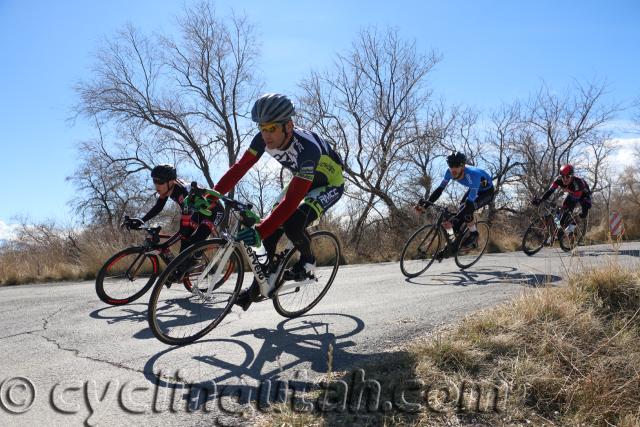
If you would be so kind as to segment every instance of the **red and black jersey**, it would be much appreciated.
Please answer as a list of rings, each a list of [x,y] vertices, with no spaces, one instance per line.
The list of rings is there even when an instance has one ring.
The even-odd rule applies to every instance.
[[[559,187],[573,197],[579,199],[585,197],[590,197],[591,192],[587,183],[584,179],[576,176],[573,176],[568,185],[564,185],[561,175],[558,175],[549,188],[542,197],[543,200],[545,200]]]
[[[161,212],[166,204],[168,198],[170,198],[178,204],[182,211],[184,200],[188,195],[190,190],[190,186],[183,181],[177,178],[171,194],[167,197],[158,197],[154,205],[147,214],[142,217],[142,221],[146,222],[153,218]]]

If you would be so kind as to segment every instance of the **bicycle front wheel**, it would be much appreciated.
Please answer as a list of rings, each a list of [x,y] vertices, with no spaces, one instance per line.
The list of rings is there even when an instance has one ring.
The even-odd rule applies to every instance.
[[[539,217],[535,219],[529,226],[525,232],[522,242],[522,249],[525,254],[531,257],[541,250],[549,236],[548,227],[544,219]]]
[[[490,226],[484,221],[478,221],[476,224],[478,235],[477,241],[472,246],[466,246],[465,241],[469,238],[470,232],[468,227],[459,242],[456,249],[455,262],[459,268],[464,269],[471,267],[479,260],[485,251],[490,238]]]
[[[331,233],[327,231],[317,231],[310,234],[312,252],[316,259],[316,266],[315,277],[297,282],[293,280],[283,280],[284,272],[298,262],[301,253],[296,249],[291,250],[282,261],[283,266],[277,281],[277,289],[273,297],[274,308],[280,315],[290,318],[302,315],[317,305],[327,292],[335,279],[339,266],[341,250],[337,238]]]
[[[427,224],[416,231],[408,240],[405,244],[402,251],[400,261],[400,267],[403,274],[408,278],[412,278],[418,276],[426,271],[433,263],[443,240],[439,231],[435,224]]]
[[[96,279],[96,292],[101,301],[111,305],[122,305],[130,303],[141,297],[153,284],[159,273],[159,265],[157,257],[153,255],[147,255],[143,247],[130,247],[117,253],[107,260],[98,273]]]
[[[149,325],[154,335],[162,342],[172,345],[182,345],[190,343],[205,335],[218,325],[230,311],[240,291],[244,275],[244,269],[241,256],[236,247],[227,247],[225,239],[211,239],[191,245],[170,263],[159,278],[152,292],[149,303],[148,316]],[[222,277],[214,277],[221,260],[215,261],[216,255],[222,255],[222,251],[232,251],[222,270]],[[208,273],[203,276],[203,272],[210,267]],[[183,283],[175,283],[181,277]],[[207,292],[210,286],[212,292]]]

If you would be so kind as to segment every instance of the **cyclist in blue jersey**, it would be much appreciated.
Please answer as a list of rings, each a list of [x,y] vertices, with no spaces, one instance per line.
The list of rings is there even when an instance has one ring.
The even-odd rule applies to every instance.
[[[428,207],[437,201],[451,179],[469,188],[468,189],[461,200],[460,209],[452,220],[454,231],[457,233],[463,222],[466,223],[470,233],[469,239],[463,242],[463,246],[469,247],[475,244],[478,238],[478,232],[475,224],[474,215],[474,211],[490,203],[494,196],[494,188],[491,176],[485,171],[479,168],[466,165],[466,156],[462,153],[458,152],[454,152],[447,157],[447,163],[449,168],[446,172],[444,178],[438,187],[432,192],[430,196],[420,199],[415,209],[421,210]]]
[[[274,256],[278,240],[285,234],[300,252],[300,261],[284,274],[287,280],[304,280],[313,276],[315,269],[315,259],[310,246],[310,238],[306,228],[339,200],[343,193],[344,183],[342,160],[328,144],[314,132],[295,128],[292,118],[295,113],[295,108],[292,102],[287,96],[280,94],[265,94],[256,101],[251,112],[252,120],[258,124],[259,133],[255,135],[247,151],[223,176],[213,189],[223,194],[231,190],[244,175],[266,151],[282,165],[293,173],[293,178],[283,191],[276,206],[267,217],[254,227],[242,229],[235,240],[242,241],[251,246],[259,246],[263,240],[269,261]],[[251,287],[239,295],[237,303],[246,311],[251,303],[260,299],[259,285],[254,281]]]

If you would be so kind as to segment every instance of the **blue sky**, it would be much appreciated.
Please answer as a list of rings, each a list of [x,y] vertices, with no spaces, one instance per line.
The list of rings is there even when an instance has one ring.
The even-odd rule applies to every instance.
[[[295,92],[297,83],[312,69],[329,68],[336,52],[347,50],[358,30],[364,26],[397,27],[404,38],[415,39],[419,48],[425,51],[434,49],[444,56],[431,77],[432,87],[449,103],[462,103],[485,109],[526,96],[544,81],[553,89],[564,90],[574,80],[606,79],[609,83],[608,101],[629,102],[640,95],[640,24],[640,1],[395,1],[224,1],[213,2],[221,15],[227,14],[232,5],[237,10],[244,10],[256,26],[262,46],[262,60],[259,71],[264,77],[268,91]],[[147,34],[176,32],[175,17],[191,2],[113,0],[108,2],[0,0],[0,114],[1,120],[0,153],[0,236],[16,215],[28,215],[34,220],[52,218],[64,221],[74,216],[66,204],[74,195],[72,186],[64,179],[73,172],[77,155],[75,147],[78,142],[95,136],[89,122],[68,120],[73,106],[77,101],[73,86],[76,81],[91,78],[90,70],[94,53],[104,39],[129,22]]]

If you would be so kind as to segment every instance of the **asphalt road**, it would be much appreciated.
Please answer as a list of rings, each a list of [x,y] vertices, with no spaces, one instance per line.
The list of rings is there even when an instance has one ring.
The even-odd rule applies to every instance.
[[[628,243],[616,254],[609,245],[582,247],[574,257],[554,249],[546,249],[532,258],[520,253],[485,255],[479,263],[467,271],[460,271],[451,260],[436,264],[423,276],[408,281],[401,275],[398,263],[343,266],[328,294],[308,315],[292,320],[280,318],[269,301],[254,305],[246,314],[235,307],[221,325],[200,341],[184,347],[170,347],[156,340],[148,329],[146,314],[148,295],[128,306],[109,307],[96,298],[93,282],[53,283],[0,288],[0,425],[175,425],[249,424],[267,398],[283,392],[287,379],[291,390],[301,383],[318,381],[328,370],[330,345],[332,371],[352,369],[381,354],[391,355],[397,345],[481,309],[492,306],[539,286],[559,286],[569,272],[610,262],[637,267],[640,263],[640,243]],[[197,390],[204,390],[204,384],[211,393],[205,404],[202,391],[198,405]],[[243,402],[251,400],[252,404],[241,406],[234,394]]]

